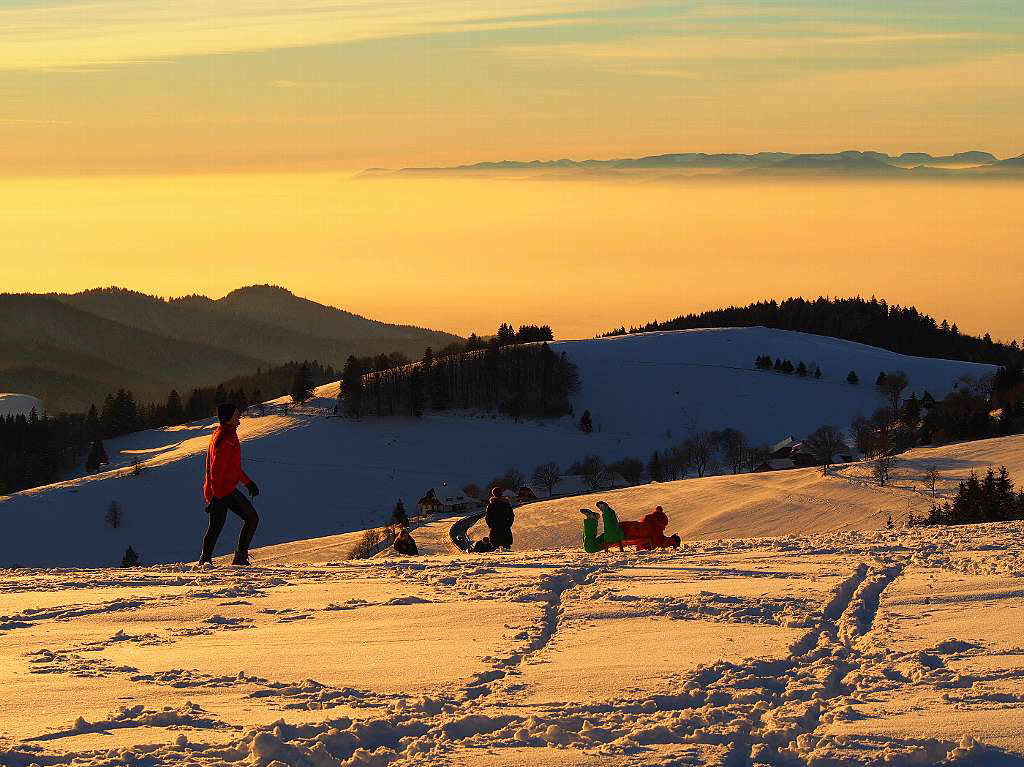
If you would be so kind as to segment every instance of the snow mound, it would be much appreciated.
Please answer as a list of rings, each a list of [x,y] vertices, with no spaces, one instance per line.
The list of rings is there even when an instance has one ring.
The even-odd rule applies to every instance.
[[[43,409],[41,400],[31,395],[14,393],[0,393],[0,417],[5,417],[11,415],[23,415],[28,416],[34,408],[39,415],[43,414]]]

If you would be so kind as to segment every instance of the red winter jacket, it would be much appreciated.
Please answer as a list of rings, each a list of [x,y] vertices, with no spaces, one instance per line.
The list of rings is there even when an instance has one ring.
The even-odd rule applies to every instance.
[[[240,443],[235,429],[221,424],[211,437],[207,455],[204,494],[205,499],[208,504],[215,498],[222,498],[233,492],[240,481],[247,484],[252,481],[241,468],[241,458]]]
[[[668,516],[660,509],[646,515],[641,522],[623,520],[619,523],[624,535],[623,545],[635,545],[638,550],[647,550],[655,548],[667,548],[675,545],[675,540],[665,537],[663,533],[668,523]]]

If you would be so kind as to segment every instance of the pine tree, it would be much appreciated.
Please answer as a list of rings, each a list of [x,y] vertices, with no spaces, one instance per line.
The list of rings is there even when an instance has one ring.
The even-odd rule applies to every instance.
[[[180,396],[176,390],[172,389],[168,397],[166,405],[166,418],[169,425],[178,425],[184,421],[184,408]]]
[[[854,385],[859,384],[859,378],[854,370],[850,370],[846,379],[849,384]]]
[[[800,361],[796,369],[798,376],[802,377],[806,377],[808,374],[808,370],[806,364],[802,361]]]
[[[592,433],[593,429],[592,417],[589,410],[585,410],[580,419],[579,423],[579,427],[581,431],[587,434]]]
[[[360,418],[362,411],[362,403],[364,391],[363,370],[360,361],[354,356],[348,356],[341,377],[341,383],[339,393],[339,397],[345,404],[348,414],[354,418]]]
[[[654,451],[648,463],[648,473],[652,482],[660,482],[664,481],[664,471],[661,459],[658,451]]]
[[[109,506],[105,515],[105,521],[110,527],[115,529],[121,526],[123,517],[121,506],[117,501],[111,501]]]
[[[140,562],[138,555],[131,546],[128,546],[122,558],[121,567],[125,568],[138,566]]]
[[[314,388],[309,366],[307,362],[303,362],[297,370],[291,386],[290,394],[294,404],[300,404],[311,398],[313,394]]]
[[[395,524],[403,528],[409,527],[409,519],[402,500],[399,498],[392,512],[392,518]]]
[[[816,366],[815,368],[814,377],[817,379],[821,379],[822,375],[822,373],[820,367]]]

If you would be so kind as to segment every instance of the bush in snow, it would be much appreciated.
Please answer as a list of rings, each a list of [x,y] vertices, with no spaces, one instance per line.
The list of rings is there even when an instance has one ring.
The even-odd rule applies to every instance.
[[[117,501],[111,501],[104,518],[107,525],[115,529],[121,526],[123,521],[123,515],[122,508]]]
[[[846,379],[849,384],[854,385],[859,384],[859,378],[854,370],[851,370],[848,374]]]

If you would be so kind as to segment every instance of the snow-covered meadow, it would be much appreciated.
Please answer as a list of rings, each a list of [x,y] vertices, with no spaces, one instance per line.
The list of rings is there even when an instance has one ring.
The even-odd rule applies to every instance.
[[[935,529],[902,528],[907,513],[920,514],[970,472],[1004,464],[1019,482],[1024,473],[1024,436],[918,449],[898,457],[889,486],[877,487],[864,463],[753,475],[715,476],[543,501],[518,508],[513,553],[469,555],[454,551],[448,535],[456,516],[413,527],[422,556],[408,559],[387,550],[371,560],[344,561],[362,527],[385,516],[399,494],[409,503],[430,483],[480,481],[508,466],[637,453],[669,430],[734,426],[761,440],[787,422],[798,433],[877,406],[873,386],[798,379],[741,367],[739,356],[771,353],[760,329],[565,344],[585,377],[576,410],[591,409],[602,430],[585,436],[571,422],[519,423],[468,414],[428,414],[422,421],[329,419],[311,410],[244,419],[244,463],[264,489],[256,500],[263,517],[250,570],[229,567],[222,556],[210,572],[172,563],[139,568],[108,568],[131,543],[145,562],[193,559],[205,521],[198,495],[210,422],[131,435],[110,445],[111,470],[0,499],[2,563],[13,564],[0,588],[0,765],[338,767],[424,765],[463,767],[571,766],[1024,764],[1023,523]],[[677,551],[582,553],[579,508],[604,498],[628,519],[662,505],[685,542]],[[868,366],[908,371],[912,386],[941,396],[959,375],[984,373],[984,367],[904,358],[860,347]],[[711,336],[745,338],[750,348],[711,364],[698,353]],[[114,531],[102,523],[110,499],[123,503],[125,524]],[[821,366],[832,341],[805,336],[789,340],[814,346]],[[925,466],[941,470],[934,497],[922,484]],[[338,387],[321,387],[315,407],[329,404]],[[695,388],[692,366],[717,376]],[[235,530],[228,527],[218,551],[231,550]],[[648,372],[631,392],[638,367]]]
[[[0,588],[0,765],[241,765],[319,767],[346,765],[703,765],[1020,764],[1024,756],[1024,654],[1020,636],[1024,565],[1019,543],[1024,527],[1017,523],[968,528],[827,533],[809,536],[688,542],[678,551],[587,555],[576,549],[266,566],[196,573],[178,564],[126,570],[12,570]]]
[[[731,427],[744,431],[751,443],[774,441],[790,434],[801,437],[823,424],[847,425],[854,414],[869,414],[882,403],[872,383],[880,370],[902,369],[909,374],[910,390],[944,396],[961,376],[991,373],[992,366],[905,356],[859,344],[806,334],[759,327],[668,332],[553,344],[578,364],[584,386],[573,402],[577,416],[590,409],[596,431],[583,435],[573,419],[513,422],[506,418],[459,412],[428,413],[420,420],[405,418],[351,420],[325,417],[339,391],[336,383],[320,387],[310,409],[244,419],[240,430],[245,468],[260,485],[258,546],[358,530],[386,522],[398,497],[411,509],[427,489],[445,482],[457,489],[469,482],[483,484],[512,466],[529,476],[536,465],[553,460],[564,468],[591,452],[609,461],[628,456],[646,457],[685,438],[690,431]],[[79,471],[66,481],[0,498],[0,565],[115,565],[130,545],[146,565],[195,559],[205,519],[201,494],[204,455],[214,424],[208,421],[129,435],[106,443],[112,465],[92,476]],[[756,370],[753,360],[762,353],[822,368],[821,380]],[[115,530],[104,525],[104,514],[113,501],[122,507],[124,524]],[[238,521],[231,518],[217,552],[229,551]],[[849,370],[856,370],[862,382],[854,387],[845,381]]]

